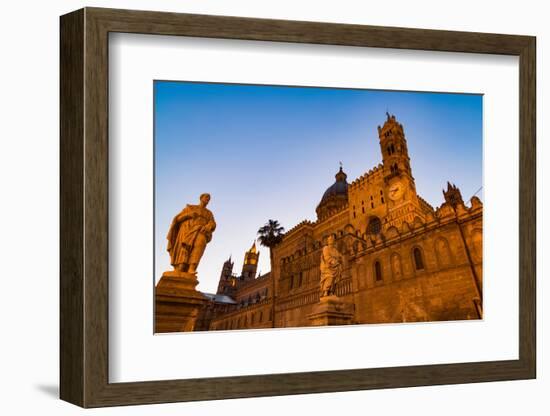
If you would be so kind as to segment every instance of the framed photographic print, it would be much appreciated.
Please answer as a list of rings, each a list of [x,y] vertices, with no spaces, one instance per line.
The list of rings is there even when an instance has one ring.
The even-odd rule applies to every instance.
[[[84,407],[91,407],[523,379],[536,376],[535,291],[535,41],[534,37],[90,8],[61,16],[61,398]]]

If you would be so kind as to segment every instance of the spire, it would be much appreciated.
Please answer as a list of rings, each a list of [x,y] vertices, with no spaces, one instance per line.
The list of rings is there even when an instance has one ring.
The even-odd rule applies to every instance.
[[[254,253],[254,255],[257,251],[255,243],[256,241],[254,240],[252,245],[249,251],[250,253]]]

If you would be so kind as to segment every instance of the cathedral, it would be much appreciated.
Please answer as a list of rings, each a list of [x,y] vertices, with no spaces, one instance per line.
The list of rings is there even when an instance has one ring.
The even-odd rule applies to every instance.
[[[320,256],[328,236],[332,235],[343,260],[341,277],[336,284],[335,294],[350,306],[349,324],[389,323],[482,319],[482,202],[475,196],[465,205],[459,187],[447,182],[441,206],[434,208],[417,193],[403,126],[389,113],[384,125],[377,127],[382,163],[350,182],[342,166],[336,174],[334,183],[327,188],[316,207],[317,221],[302,221],[284,234],[281,242],[271,248],[271,272],[261,275],[257,269],[260,254],[254,243],[244,256],[242,271],[238,274],[233,272],[233,262],[231,257],[223,264],[216,294],[202,293],[209,300],[200,311],[195,330],[221,330],[281,327],[300,327],[312,325],[311,313],[319,302]]]

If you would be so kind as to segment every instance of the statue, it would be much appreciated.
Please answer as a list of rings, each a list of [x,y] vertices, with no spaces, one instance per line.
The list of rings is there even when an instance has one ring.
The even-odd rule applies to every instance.
[[[333,235],[330,235],[327,240],[327,245],[323,248],[321,256],[320,269],[321,274],[320,281],[320,298],[332,295],[335,293],[335,288],[337,283],[340,279],[342,271],[342,256],[337,249],[335,245],[335,239]]]
[[[173,219],[167,235],[168,244],[167,249],[170,255],[170,262],[176,271],[184,272],[195,274],[198,265],[208,242],[210,242],[216,225],[212,212],[206,208],[210,200],[210,196],[207,192],[200,196],[200,201],[199,205],[188,205]]]

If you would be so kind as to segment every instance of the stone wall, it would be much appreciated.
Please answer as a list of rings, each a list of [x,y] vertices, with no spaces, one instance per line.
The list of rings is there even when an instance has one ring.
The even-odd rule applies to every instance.
[[[346,225],[342,218],[330,221],[335,228],[308,225],[297,230],[273,253],[277,266],[272,273],[276,280],[275,327],[296,327],[309,325],[308,315],[319,301],[319,266],[323,235],[330,231],[337,236],[337,245],[344,258],[344,268],[342,278],[337,287],[337,295],[355,306],[354,323],[385,323],[477,319],[480,315],[481,307],[482,261],[482,206],[474,200],[471,208],[441,209],[428,221],[419,220],[398,230],[394,227],[375,237],[362,235]],[[260,328],[272,326],[271,317],[272,297],[268,296],[258,304],[247,304],[236,308],[229,313],[225,312],[216,314],[210,325],[210,329]],[[271,288],[271,277],[244,288],[237,296],[237,300],[243,299],[262,287]],[[415,249],[420,252],[421,264],[416,264]],[[375,262],[379,262],[380,276],[376,276]],[[309,243],[304,243],[305,237],[309,237]]]

